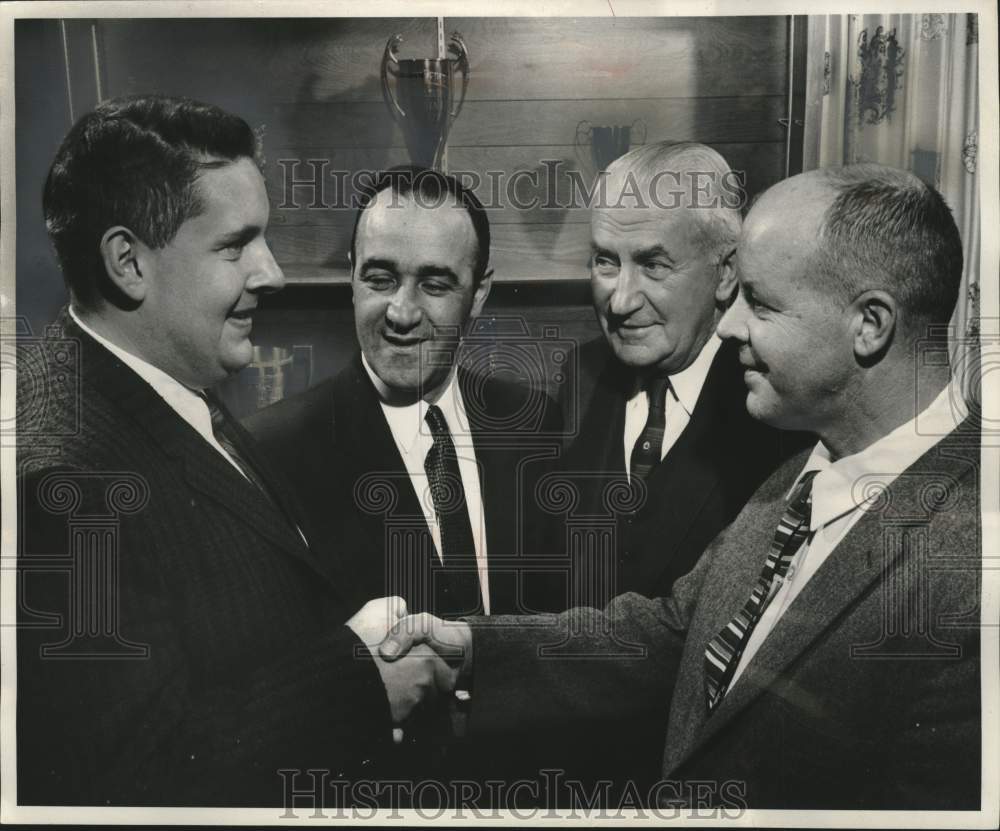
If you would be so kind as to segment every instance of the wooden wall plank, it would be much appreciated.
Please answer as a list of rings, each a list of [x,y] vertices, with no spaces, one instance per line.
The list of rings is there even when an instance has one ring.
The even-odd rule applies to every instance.
[[[519,98],[571,99],[653,97],[691,97],[782,94],[787,76],[785,57],[786,28],[785,17],[766,17],[666,18],[447,18],[446,28],[461,32],[469,49],[472,67],[469,97],[476,100],[509,99],[515,89]]]
[[[448,18],[446,27],[461,32],[470,50],[472,76],[469,91],[470,100],[508,100],[514,93],[521,98],[558,99],[688,97],[782,93],[786,80],[784,17],[700,18]],[[258,21],[222,20],[107,20],[101,23],[110,60],[108,82],[121,91],[142,91],[163,80],[163,68],[168,65],[176,92],[211,97],[209,92],[230,90],[242,80],[258,90],[265,87],[277,99],[289,101],[380,101],[380,62],[388,38],[399,31],[404,37],[400,57],[436,57],[435,18],[319,18]],[[179,43],[189,59],[176,61]]]
[[[786,96],[743,96],[704,98],[595,99],[575,101],[521,100],[469,102],[460,113],[449,136],[449,148],[464,146],[524,146],[574,143],[580,122],[596,125],[630,125],[639,119],[646,124],[646,140],[724,142],[781,141],[785,135],[778,121],[784,114]],[[287,136],[287,145],[302,150],[325,150],[361,147],[406,147],[402,133],[391,119],[383,103],[277,103],[264,118],[275,135]],[[268,138],[271,147],[279,147],[276,139]]]
[[[156,91],[187,95],[231,107],[246,118],[244,111],[231,103],[237,97],[251,104],[262,99],[292,102],[327,102],[368,101],[381,103],[380,66],[386,42],[394,33],[402,33],[407,55],[429,57],[436,56],[436,20],[432,17],[418,18],[322,18],[245,20],[233,19],[104,19],[101,23],[109,85],[115,94]]]

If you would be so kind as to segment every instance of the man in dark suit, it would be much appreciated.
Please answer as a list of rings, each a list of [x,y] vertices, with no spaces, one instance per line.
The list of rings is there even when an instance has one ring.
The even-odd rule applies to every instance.
[[[359,598],[389,593],[403,597],[409,608],[449,615],[524,611],[519,591],[526,532],[530,534],[533,482],[557,452],[561,422],[554,402],[538,388],[506,381],[478,365],[463,366],[463,334],[482,309],[491,288],[489,220],[477,198],[456,179],[428,169],[408,167],[387,171],[374,182],[357,216],[351,249],[354,311],[360,352],[338,376],[251,416],[245,423],[274,464],[284,471],[321,537],[337,540],[341,567],[352,573],[352,589]]]
[[[391,735],[390,715],[406,704],[386,696],[387,664],[368,657],[366,648],[401,610],[398,599],[375,601],[356,614],[331,560],[308,548],[309,524],[256,449],[207,388],[249,363],[253,312],[261,296],[281,288],[284,279],[264,239],[269,209],[251,130],[243,120],[212,106],[184,99],[144,96],[108,101],[76,123],[59,150],[43,190],[46,221],[69,289],[70,303],[44,337],[18,343],[18,502],[17,796],[19,804],[150,805],[282,805],[303,784],[295,772],[317,767],[334,775],[362,769]],[[406,670],[428,679],[435,667],[428,657]]]
[[[650,600],[632,592],[618,597],[602,611],[578,608],[558,616],[480,619],[447,623],[424,616],[406,620],[382,647],[383,655],[403,654],[411,643],[425,641],[465,656],[450,682],[464,688],[474,679],[469,724],[472,730],[504,730],[511,725],[612,719],[626,712],[655,714],[669,709],[660,783],[640,796],[666,811],[675,806],[727,809],[762,808],[977,810],[982,792],[980,628],[981,624],[980,453],[979,418],[968,414],[958,381],[951,378],[947,333],[962,274],[962,244],[942,196],[911,174],[876,165],[858,165],[798,175],[768,190],[749,213],[735,258],[741,293],[718,326],[721,334],[739,344],[751,415],[782,429],[814,431],[821,441],[779,468],[668,597]]]
[[[675,580],[691,569],[707,545],[735,516],[762,481],[804,442],[752,419],[746,412],[737,344],[722,342],[715,330],[737,287],[730,260],[740,228],[741,185],[719,153],[702,144],[664,142],[636,148],[609,166],[601,200],[592,212],[591,281],[594,307],[604,335],[578,349],[578,378],[563,387],[563,412],[579,411],[579,429],[560,464],[561,475],[546,480],[552,489],[569,487],[578,495],[554,527],[553,545],[567,553],[567,579],[554,580],[538,604],[553,612],[577,605],[602,606],[620,592],[633,591],[650,596],[667,593]]]

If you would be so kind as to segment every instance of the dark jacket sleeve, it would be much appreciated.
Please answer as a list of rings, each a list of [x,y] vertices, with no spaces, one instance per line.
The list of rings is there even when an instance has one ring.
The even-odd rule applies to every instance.
[[[327,628],[302,626],[280,655],[271,650],[255,661],[235,662],[222,677],[204,664],[209,644],[224,644],[244,627],[260,625],[254,615],[267,615],[248,598],[244,620],[203,619],[192,624],[187,609],[167,587],[172,578],[156,555],[181,542],[146,511],[122,518],[113,546],[129,556],[120,568],[93,575],[106,580],[104,605],[97,597],[102,587],[81,580],[79,569],[102,560],[73,554],[69,523],[41,506],[37,497],[41,471],[20,480],[20,519],[18,671],[18,798],[22,804],[169,805],[281,805],[284,794],[281,769],[321,768],[334,777],[361,766],[390,736],[391,724],[385,690],[363,644],[343,624]],[[86,618],[101,609],[116,609],[118,633],[99,622],[105,636],[58,646],[71,631],[96,629]],[[275,584],[265,588],[280,598],[285,587]],[[75,567],[79,592],[71,591],[70,577]],[[198,556],[220,556],[223,552],[201,551]]]
[[[704,578],[712,566],[711,548],[695,569],[676,583],[671,597],[650,599],[631,593],[614,598],[605,609],[575,608],[559,614],[524,617],[502,616],[469,619],[473,629],[473,688],[470,729],[479,732],[493,732],[578,722],[626,719],[647,713],[663,713],[668,709],[687,631]]]

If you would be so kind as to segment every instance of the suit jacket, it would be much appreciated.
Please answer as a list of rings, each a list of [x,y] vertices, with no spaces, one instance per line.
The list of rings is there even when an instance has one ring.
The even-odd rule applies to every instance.
[[[402,595],[411,611],[435,611],[429,586],[439,562],[418,498],[380,406],[378,395],[358,355],[334,378],[252,415],[244,422],[268,458],[293,485],[321,545],[335,553],[340,569],[352,575],[349,590],[357,603],[383,595]],[[490,377],[472,374],[460,368],[458,378],[470,424],[472,442],[480,470],[480,482],[485,516],[491,612],[520,612],[526,548],[538,519],[533,512],[534,483],[558,455],[561,421],[556,403],[545,394]]]
[[[474,637],[475,681],[471,727],[487,731],[554,721],[614,719],[626,713],[669,713],[662,763],[663,787],[644,795],[664,805],[708,803],[735,808],[914,809],[975,809],[980,803],[980,573],[979,426],[968,420],[906,470],[849,532],[796,597],[714,713],[706,713],[704,661],[705,646],[743,605],[761,570],[789,488],[807,458],[805,453],[782,466],[760,489],[732,525],[717,538],[692,572],[677,581],[670,597],[651,600],[632,593],[617,598],[603,611],[583,609],[530,620],[544,628],[516,628],[520,621],[507,617],[478,621]],[[589,656],[560,661],[560,654]]]
[[[307,526],[246,434],[236,426],[235,444],[267,481],[278,502],[269,500],[202,439],[148,384],[84,332],[64,313],[45,339],[21,341],[18,378],[19,614],[18,651],[18,800],[23,804],[167,805],[282,805],[287,784],[279,769],[324,768],[336,773],[362,766],[391,734],[386,692],[361,643],[343,623],[356,609],[346,603],[336,573],[304,544],[293,523]]]
[[[646,481],[645,499],[632,499],[626,474],[624,449],[625,405],[633,390],[634,374],[618,362],[603,337],[579,348],[577,384],[564,386],[564,394],[579,401],[580,427],[560,464],[560,475],[579,497],[568,514],[555,512],[555,548],[572,553],[565,567],[571,579],[553,583],[542,603],[545,611],[560,611],[576,605],[603,607],[614,595],[631,591],[654,597],[668,593],[675,580],[690,570],[715,536],[734,519],[753,492],[781,463],[811,441],[805,434],[783,433],[750,417],[745,406],[746,390],[736,342],[723,342],[713,362],[687,427]],[[598,550],[606,553],[603,562],[586,558]],[[571,413],[572,402],[561,401],[564,413]]]

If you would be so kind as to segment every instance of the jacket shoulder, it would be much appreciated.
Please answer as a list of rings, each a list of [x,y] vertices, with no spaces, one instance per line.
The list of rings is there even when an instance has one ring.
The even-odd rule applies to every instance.
[[[306,434],[311,433],[325,423],[332,427],[333,413],[333,380],[329,379],[294,396],[277,402],[242,419],[242,424],[262,447],[278,449],[287,442],[297,442]]]
[[[464,373],[462,379],[463,400],[470,420],[496,426],[498,430],[528,433],[559,433],[562,427],[561,409],[555,398],[544,391],[530,385],[497,377]]]

